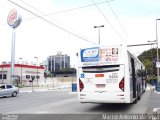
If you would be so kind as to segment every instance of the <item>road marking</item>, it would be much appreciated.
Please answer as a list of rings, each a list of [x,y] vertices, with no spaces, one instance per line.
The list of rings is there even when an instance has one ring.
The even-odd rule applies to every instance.
[[[152,110],[154,111],[152,112],[157,114],[158,110],[160,113],[160,108],[155,108]]]
[[[33,113],[38,114],[46,114],[50,112],[45,111],[38,111]]]

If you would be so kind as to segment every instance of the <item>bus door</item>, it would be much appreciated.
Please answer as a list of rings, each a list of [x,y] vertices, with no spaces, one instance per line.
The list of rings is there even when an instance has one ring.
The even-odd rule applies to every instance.
[[[131,66],[132,72],[132,76],[133,90],[133,98],[136,98],[136,82],[135,69],[135,65],[134,60],[135,59],[131,58]]]

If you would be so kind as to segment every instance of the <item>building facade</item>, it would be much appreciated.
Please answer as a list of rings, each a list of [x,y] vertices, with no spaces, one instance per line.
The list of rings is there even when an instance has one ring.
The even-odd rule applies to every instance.
[[[0,66],[0,84],[3,83],[7,83],[16,84],[17,82],[22,85],[30,85],[31,81],[33,80],[34,85],[39,85],[37,84],[41,81],[39,80],[44,80],[44,72],[45,68],[42,66],[29,65],[19,64],[15,64],[14,67],[14,76],[12,76],[14,78],[12,81],[11,77],[11,65],[9,64],[3,64],[1,65]]]
[[[66,55],[59,54],[51,56],[50,55],[47,59],[47,63],[48,65],[47,66],[47,70],[51,72],[59,71],[60,70],[66,68],[70,68],[70,56]]]

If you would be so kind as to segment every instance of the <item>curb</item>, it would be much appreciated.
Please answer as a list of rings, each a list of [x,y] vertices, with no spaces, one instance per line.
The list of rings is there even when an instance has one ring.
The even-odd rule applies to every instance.
[[[33,91],[31,90],[25,90],[23,91],[24,90],[20,91],[22,90],[19,91],[20,95],[22,93],[29,93],[36,92],[40,92],[53,91],[65,90],[66,91],[69,89],[71,89],[71,87],[61,87],[59,88],[53,88],[39,89],[33,89]]]
[[[78,92],[76,91],[70,91],[69,94],[78,94]]]
[[[160,92],[158,92],[155,90],[153,91],[157,94],[160,94]]]

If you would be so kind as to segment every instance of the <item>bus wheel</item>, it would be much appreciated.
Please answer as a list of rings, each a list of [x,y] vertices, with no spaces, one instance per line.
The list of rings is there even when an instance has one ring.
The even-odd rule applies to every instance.
[[[138,91],[137,93],[137,99],[140,100],[141,96],[141,95]]]
[[[133,104],[136,104],[138,100],[137,101],[137,97],[133,102]]]
[[[140,93],[140,87],[137,86],[138,90],[137,88],[137,98],[139,101],[141,96]]]
[[[141,97],[139,96],[141,95],[138,95],[138,99],[139,101]]]

